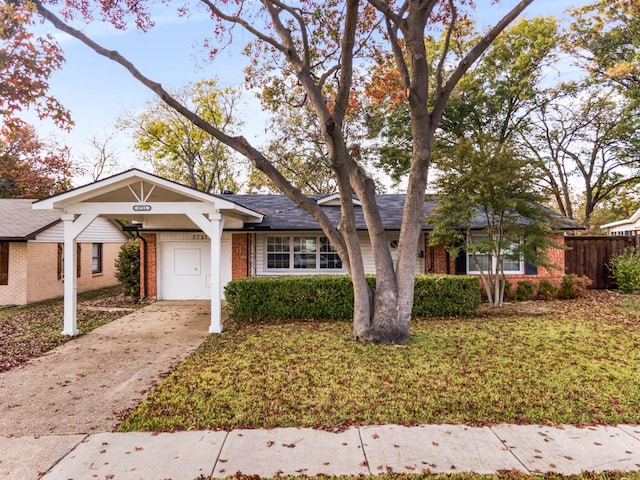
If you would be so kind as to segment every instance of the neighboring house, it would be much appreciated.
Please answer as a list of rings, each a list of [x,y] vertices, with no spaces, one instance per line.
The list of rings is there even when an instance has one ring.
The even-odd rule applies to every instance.
[[[340,259],[314,220],[284,195],[211,195],[136,169],[132,169],[103,180],[36,202],[34,208],[40,210],[55,210],[62,220],[67,256],[75,257],[75,245],[86,225],[101,217],[135,222],[126,228],[142,238],[142,296],[178,300],[205,299],[211,301],[211,332],[221,332],[221,301],[224,295],[224,286],[233,279],[248,276],[302,274],[346,273]],[[418,262],[416,273],[471,273],[466,256],[451,258],[443,247],[428,247],[429,226],[425,223],[416,255]],[[391,253],[395,259],[405,195],[379,195],[377,197]],[[553,249],[548,255],[560,268],[552,272],[528,266],[519,261],[507,262],[509,279],[514,282],[524,278],[548,278],[559,281],[564,271],[564,249]],[[65,335],[76,335],[76,292],[74,281],[65,283]],[[373,255],[361,209],[356,206],[356,218],[367,273],[374,273]],[[335,194],[312,196],[337,225],[340,217],[339,196]],[[424,212],[425,218],[435,204],[425,201]],[[564,236],[560,231],[556,239],[558,244],[563,245]],[[564,229],[570,230],[576,227],[568,224]],[[477,232],[481,233],[482,225],[478,224]]]
[[[63,296],[63,249],[64,235],[59,212],[32,210],[33,199],[0,199],[0,305],[23,305],[52,298]],[[129,236],[110,220],[98,218],[81,234],[77,247],[78,263],[76,268],[77,286],[80,292],[117,284],[114,274],[114,262],[120,247]]]
[[[640,231],[640,208],[628,219],[618,221],[606,224],[601,227],[606,230],[608,235],[613,236],[638,236]]]

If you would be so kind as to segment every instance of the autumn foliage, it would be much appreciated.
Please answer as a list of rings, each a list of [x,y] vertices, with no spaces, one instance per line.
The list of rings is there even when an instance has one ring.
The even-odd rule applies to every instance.
[[[33,107],[40,118],[50,117],[59,127],[69,127],[71,122],[69,112],[52,96],[48,92],[50,75],[56,70],[60,68],[63,62],[62,50],[51,35],[37,36],[32,31],[36,23],[35,9],[30,2],[0,2],[0,114],[3,125],[16,126],[22,123],[17,115],[26,108]]]
[[[0,198],[40,198],[67,190],[70,186],[70,180],[73,172],[67,148],[45,142],[38,138],[33,127],[24,124],[11,127],[5,126],[0,131]]]

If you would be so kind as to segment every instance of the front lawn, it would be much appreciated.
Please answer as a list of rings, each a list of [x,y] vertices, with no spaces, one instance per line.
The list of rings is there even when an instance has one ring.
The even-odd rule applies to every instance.
[[[496,312],[486,312],[469,319],[415,319],[408,347],[362,345],[351,340],[351,325],[347,322],[298,322],[251,325],[227,322],[224,334],[210,336],[191,358],[178,367],[120,426],[121,431],[144,430],[263,428],[292,426],[338,429],[351,425],[444,423],[487,424],[502,423],[640,423],[640,307],[633,297],[594,292],[581,301],[527,302]]]
[[[31,359],[39,356],[72,338],[62,335],[64,312],[63,299],[59,298],[26,306],[20,306],[0,308],[0,372],[11,369]],[[130,310],[138,306],[123,303],[120,285],[78,294],[78,330],[83,334],[123,316],[130,312],[126,310],[109,311],[109,307],[115,306],[120,307],[127,306]]]

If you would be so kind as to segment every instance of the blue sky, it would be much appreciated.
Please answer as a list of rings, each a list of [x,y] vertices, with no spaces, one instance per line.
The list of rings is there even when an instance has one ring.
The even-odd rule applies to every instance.
[[[153,94],[134,79],[118,64],[98,55],[76,40],[56,34],[63,46],[66,61],[62,69],[53,75],[50,92],[71,110],[76,127],[69,133],[59,131],[46,122],[39,122],[28,116],[27,120],[35,124],[41,136],[53,136],[70,147],[75,160],[92,152],[87,140],[93,135],[100,137],[114,132],[114,121],[126,111],[140,110]],[[175,2],[168,2],[159,11],[157,25],[146,34],[135,30],[122,32],[98,25],[87,26],[86,33],[107,48],[117,50],[136,65],[142,73],[171,90],[182,87],[188,82],[218,76],[221,85],[240,87],[244,78],[243,67],[248,60],[236,50],[229,49],[220,54],[215,63],[199,61],[203,51],[198,42],[207,35],[213,25],[205,15],[182,19],[174,15]],[[266,115],[260,112],[259,105],[251,94],[246,94],[238,113],[245,123],[243,135],[258,146],[265,138]],[[535,0],[524,15],[529,17],[552,14],[561,17],[567,7],[586,4],[588,0]],[[119,131],[110,145],[119,158],[122,169],[134,166],[150,168],[137,160],[128,134]],[[489,25],[498,20],[516,1],[504,0],[500,5],[491,5],[489,0],[477,0],[477,20],[479,25]],[[238,44],[245,44],[241,32],[237,32]],[[86,179],[78,178],[76,184],[85,183]]]

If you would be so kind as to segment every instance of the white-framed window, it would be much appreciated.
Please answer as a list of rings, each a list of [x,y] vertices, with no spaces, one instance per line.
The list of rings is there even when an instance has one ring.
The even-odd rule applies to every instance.
[[[99,274],[103,272],[103,254],[102,256],[103,248],[103,243],[92,243],[92,274]]]
[[[467,273],[472,274],[479,274],[480,270],[485,273],[491,271],[492,273],[496,273],[497,264],[496,257],[492,255],[476,253],[475,257],[479,265],[479,269],[473,258],[473,254],[468,252],[467,253]],[[504,249],[503,262],[504,274],[523,274],[525,270],[524,260],[520,259],[507,258],[511,252],[511,248],[507,249]],[[477,243],[488,237],[480,235],[475,235],[470,238],[470,243]]]
[[[326,237],[313,235],[275,235],[266,237],[266,269],[273,271],[328,271],[332,270],[337,271],[342,270],[342,263],[335,249]]]
[[[64,243],[57,243],[57,279],[60,280],[64,279]],[[81,276],[81,244],[77,242],[77,249],[76,247],[77,255],[77,277],[80,278]]]

